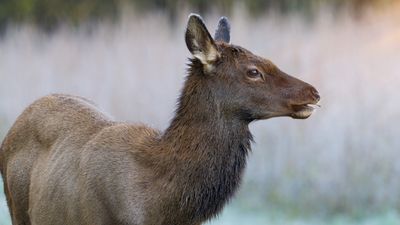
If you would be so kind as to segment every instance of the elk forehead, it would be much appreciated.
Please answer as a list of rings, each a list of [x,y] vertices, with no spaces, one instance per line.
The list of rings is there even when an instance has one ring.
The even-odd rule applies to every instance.
[[[218,47],[219,51],[224,52],[226,53],[224,54],[228,54],[229,53],[238,56],[241,54],[247,53],[252,54],[249,50],[245,49],[242,47],[236,45],[223,42],[216,42],[216,43]]]
[[[278,67],[271,61],[260,56],[254,54],[250,51],[242,47],[230,44],[222,43],[218,43],[217,45],[222,53],[221,56],[223,58],[232,58],[232,60],[234,60],[239,64],[246,66],[246,64],[249,69],[255,67],[268,73],[276,73],[278,69]]]

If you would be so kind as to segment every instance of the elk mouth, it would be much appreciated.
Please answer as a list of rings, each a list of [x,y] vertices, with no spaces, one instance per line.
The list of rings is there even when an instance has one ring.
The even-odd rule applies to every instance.
[[[293,112],[290,116],[295,119],[305,119],[309,117],[314,112],[317,107],[321,107],[316,103],[305,103],[307,104],[293,105],[292,106]]]

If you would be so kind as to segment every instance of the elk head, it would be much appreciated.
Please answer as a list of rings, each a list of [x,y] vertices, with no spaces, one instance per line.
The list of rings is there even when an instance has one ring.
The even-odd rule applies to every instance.
[[[191,13],[189,19],[185,36],[187,47],[194,57],[192,60],[191,70],[195,72],[196,79],[202,79],[202,88],[212,93],[213,101],[218,103],[218,107],[223,115],[236,118],[250,122],[254,120],[266,119],[273,117],[288,116],[297,119],[304,119],[309,117],[313,111],[320,98],[317,90],[312,86],[283,72],[270,61],[254,54],[244,48],[230,44],[230,26],[227,19],[223,16],[220,20],[214,38],[210,34],[207,29],[200,16]]]

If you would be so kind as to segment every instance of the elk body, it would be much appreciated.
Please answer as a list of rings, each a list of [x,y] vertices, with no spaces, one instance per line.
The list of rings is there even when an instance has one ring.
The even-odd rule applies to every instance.
[[[30,224],[39,225],[110,225],[114,224],[139,225],[198,225],[218,214],[239,186],[252,138],[248,125],[252,121],[281,116],[289,116],[293,118],[306,118],[312,114],[312,105],[319,101],[318,92],[310,85],[286,74],[269,61],[253,54],[247,50],[229,43],[229,24],[225,17],[221,19],[214,38],[212,38],[199,15],[190,15],[185,37],[187,46],[193,57],[189,65],[188,76],[181,94],[175,116],[166,130],[161,132],[148,127],[113,121],[103,114],[90,102],[82,98],[68,95],[49,95],[34,102],[21,114],[6,136],[1,146],[0,163],[6,197],[14,225]]]

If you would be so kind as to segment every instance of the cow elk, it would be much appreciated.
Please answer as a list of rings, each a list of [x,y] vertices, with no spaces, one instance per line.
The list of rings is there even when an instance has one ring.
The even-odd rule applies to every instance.
[[[221,18],[213,39],[200,16],[193,14],[188,19],[185,37],[186,44],[193,57],[190,61],[187,78],[180,96],[176,113],[168,128],[162,132],[145,126],[113,121],[99,111],[93,103],[81,97],[58,94],[49,95],[34,102],[19,116],[2,143],[0,151],[0,166],[8,205],[14,225],[199,225],[218,214],[237,189],[240,183],[252,139],[248,124],[253,121],[283,116],[301,119],[309,117],[320,97],[314,87],[283,72],[270,61],[255,55],[243,48],[230,43],[230,25],[225,17]]]

